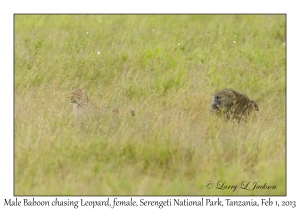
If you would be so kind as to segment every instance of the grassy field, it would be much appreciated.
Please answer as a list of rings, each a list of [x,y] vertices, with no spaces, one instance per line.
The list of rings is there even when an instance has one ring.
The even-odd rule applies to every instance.
[[[286,77],[285,15],[15,15],[14,57],[15,61],[14,80],[14,195],[286,195]],[[224,88],[231,88],[241,91],[257,102],[260,109],[258,116],[247,123],[224,122],[209,113],[213,93]],[[73,87],[86,88],[87,94],[95,104],[118,108],[121,114],[114,118],[110,113],[74,119],[68,95]],[[253,188],[254,181],[266,186],[276,186],[276,189],[262,189],[246,190],[240,188],[242,181],[250,182],[248,188]],[[223,181],[225,186],[237,185],[237,189],[220,189]],[[128,111],[133,107],[137,115],[133,118]],[[206,183],[212,181],[214,186]]]

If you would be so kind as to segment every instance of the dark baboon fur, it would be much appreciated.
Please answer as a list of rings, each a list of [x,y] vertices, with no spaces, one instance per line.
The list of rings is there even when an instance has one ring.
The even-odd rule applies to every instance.
[[[240,92],[233,90],[229,89],[225,89],[217,92],[213,97],[212,103],[211,106],[211,112],[218,115],[219,116],[223,116],[227,119],[233,119],[238,121],[239,122],[242,120],[247,120],[251,114],[252,113],[259,110],[258,106],[254,100],[250,100],[246,95]]]

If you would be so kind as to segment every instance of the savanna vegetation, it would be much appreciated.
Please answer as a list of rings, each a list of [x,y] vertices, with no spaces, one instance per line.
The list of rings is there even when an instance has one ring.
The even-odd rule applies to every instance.
[[[286,195],[286,190],[286,22],[285,15],[15,15],[14,21],[14,195]],[[257,116],[246,123],[226,122],[209,113],[213,93],[224,88],[231,88],[243,92],[257,103],[260,109]],[[120,109],[119,117],[106,113],[88,117],[73,118],[69,95],[72,87],[85,88],[88,96],[96,104]],[[240,188],[242,181],[250,182],[248,189],[256,181],[266,189],[245,190]],[[222,181],[227,185],[238,185],[238,190],[219,190]],[[135,108],[136,115],[131,117],[130,108]],[[274,190],[265,186],[277,186]]]

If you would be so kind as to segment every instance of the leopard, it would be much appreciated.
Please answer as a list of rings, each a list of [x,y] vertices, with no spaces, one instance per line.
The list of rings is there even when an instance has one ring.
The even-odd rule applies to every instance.
[[[86,93],[86,88],[77,88],[73,87],[70,93],[70,102],[73,107],[73,115],[76,117],[88,115],[90,113],[96,110],[96,111],[105,112],[111,112],[115,116],[119,115],[119,111],[117,108],[109,109],[108,107],[102,106],[98,106],[90,100]],[[132,107],[130,110],[131,115],[134,116],[135,116],[135,111]]]
[[[212,100],[211,109],[211,113],[216,115],[221,116],[227,120],[233,120],[239,122],[243,121],[247,121],[254,115],[256,111],[259,111],[259,108],[255,100],[251,100],[243,93],[235,90],[229,89],[224,89],[215,93]]]
[[[96,108],[95,104],[90,100],[86,94],[86,89],[84,88],[77,88],[73,87],[70,93],[70,102],[73,107],[73,115],[77,117],[80,116],[86,115],[88,111],[90,111]]]

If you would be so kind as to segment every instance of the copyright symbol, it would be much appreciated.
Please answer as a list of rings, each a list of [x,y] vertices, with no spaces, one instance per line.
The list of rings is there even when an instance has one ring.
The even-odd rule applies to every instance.
[[[212,189],[214,187],[214,183],[211,181],[210,181],[206,183],[206,188],[208,189]]]

